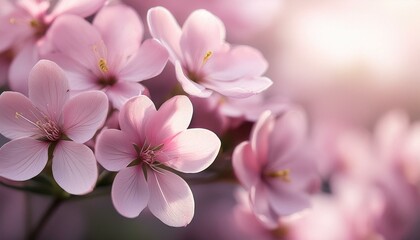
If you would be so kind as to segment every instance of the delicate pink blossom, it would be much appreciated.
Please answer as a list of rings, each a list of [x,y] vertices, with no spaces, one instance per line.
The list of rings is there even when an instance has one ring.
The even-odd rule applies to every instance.
[[[0,150],[0,176],[13,180],[20,181],[27,180],[39,174],[45,167],[50,157],[51,159],[52,173],[57,183],[66,191],[72,194],[83,194],[92,190],[96,182],[97,176],[97,166],[93,152],[84,143],[93,137],[95,133],[104,123],[108,110],[108,101],[105,94],[99,91],[94,91],[82,93],[70,99],[67,79],[62,69],[52,61],[42,60],[34,66],[30,74],[28,83],[29,87],[29,98],[20,93],[14,92],[3,92],[0,96],[0,133],[13,140],[4,145]]]
[[[109,171],[118,171],[112,187],[112,199],[115,207],[119,213],[126,217],[137,217],[147,204],[152,213],[164,223],[171,226],[185,226],[191,221],[194,213],[194,202],[191,190],[186,182],[181,178],[167,169],[169,167],[184,173],[194,173],[202,171],[212,163],[217,155],[221,144],[219,139],[214,133],[204,129],[187,129],[193,113],[192,104],[186,96],[176,96],[165,102],[157,112],[152,101],[147,96],[139,96],[129,100],[122,108],[119,117],[120,130],[108,129],[101,132],[97,139],[96,148],[96,155],[100,164]]]
[[[309,149],[305,149],[305,152],[299,149],[303,146],[306,129],[306,122],[303,114],[300,110],[291,109],[276,120],[275,116],[268,111],[263,113],[252,130],[250,140],[242,143],[235,148],[233,155],[233,166],[236,174],[242,184],[249,193],[250,198],[253,210],[257,217],[266,224],[277,224],[280,216],[289,215],[305,208],[309,207],[309,194],[312,188],[317,181],[316,172],[313,162],[309,161]]]
[[[168,58],[168,52],[156,40],[150,39],[141,44],[144,30],[143,25],[137,14],[130,8],[123,5],[112,5],[104,8],[98,13],[93,21],[93,25],[80,17],[68,15],[58,18],[49,31],[49,35],[53,45],[58,49],[59,53],[52,56],[72,77],[73,81],[70,83],[73,90],[100,89],[105,92],[114,106],[119,109],[129,98],[140,95],[144,91],[144,87],[137,82],[157,76],[163,70]]]
[[[51,1],[47,0],[33,0],[7,1],[4,0],[1,2],[2,6],[6,5],[7,9],[6,13],[0,17],[0,52],[4,51],[11,48],[16,45],[19,45],[20,49],[12,63],[9,71],[10,85],[12,89],[26,94],[28,92],[27,81],[29,72],[36,62],[40,59],[40,55],[48,48],[48,44],[45,44],[45,35],[51,25],[58,16],[65,14],[72,14],[84,17],[91,15],[104,5],[105,0],[93,0],[89,1],[79,0],[74,0],[70,1],[66,0],[58,1],[52,8],[50,5]]]
[[[214,91],[226,96],[237,97],[247,97],[263,91],[269,87],[272,83],[270,79],[261,76],[266,70],[268,66],[267,62],[258,50],[248,46],[236,46],[232,47],[225,42],[225,28],[221,20],[206,10],[197,10],[192,13],[185,22],[182,29],[169,11],[162,7],[156,7],[149,10],[148,15],[148,23],[152,36],[157,39],[166,47],[169,52],[170,61],[175,65],[177,78],[186,92],[192,95],[203,97],[209,97]]]

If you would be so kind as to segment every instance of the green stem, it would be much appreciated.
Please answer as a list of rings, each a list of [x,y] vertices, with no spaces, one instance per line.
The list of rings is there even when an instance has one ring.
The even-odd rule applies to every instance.
[[[47,223],[53,214],[58,208],[63,201],[62,199],[57,198],[53,200],[53,201],[46,211],[45,212],[36,226],[30,234],[29,233],[28,240],[35,240],[37,239]]]

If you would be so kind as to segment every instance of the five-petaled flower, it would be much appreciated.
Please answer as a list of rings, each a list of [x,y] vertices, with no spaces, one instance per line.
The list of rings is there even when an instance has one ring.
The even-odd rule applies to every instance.
[[[122,107],[119,117],[121,130],[109,129],[102,131],[98,136],[95,149],[98,162],[109,171],[118,171],[112,187],[112,198],[114,206],[121,215],[128,217],[137,217],[147,204],[152,213],[164,223],[171,226],[185,226],[191,221],[194,214],[194,201],[192,193],[187,183],[179,176],[168,170],[170,168],[186,173],[194,173],[202,171],[212,163],[218,154],[221,144],[219,138],[211,131],[204,129],[187,129],[192,117],[193,109],[190,100],[185,96],[176,96],[167,101],[157,111],[151,100],[145,96],[139,96],[131,99]]]
[[[0,96],[0,133],[13,140],[3,145],[0,151],[0,176],[13,180],[22,181],[32,178],[40,173],[45,167],[50,157],[53,176],[59,186],[69,193],[74,194],[84,194],[92,190],[96,182],[98,171],[95,157],[91,149],[83,144],[92,138],[97,130],[104,124],[108,111],[108,101],[106,95],[99,91],[92,91],[81,93],[70,99],[68,81],[62,69],[56,63],[46,60],[41,60],[35,65],[30,74],[28,82],[29,90],[29,98],[20,93],[14,92],[3,92]]]
[[[307,154],[309,149],[301,150],[306,131],[306,122],[302,112],[295,109],[290,109],[277,119],[269,110],[262,114],[252,130],[250,140],[242,143],[235,148],[232,159],[234,170],[241,183],[249,193],[250,200],[253,210],[257,217],[261,220],[268,226],[276,226],[281,216],[289,215],[299,211],[309,206],[309,194],[317,184],[318,179],[316,175],[315,166],[313,162],[309,160]]]
[[[148,15],[148,23],[152,36],[160,41],[167,49],[169,53],[169,59],[175,65],[176,75],[183,89],[189,94],[201,97],[209,97],[213,92],[217,92],[225,96],[231,97],[244,98],[262,92],[272,85],[272,81],[265,77],[261,76],[267,69],[268,63],[259,51],[251,47],[243,45],[231,47],[225,40],[225,28],[223,22],[218,18],[206,10],[197,10],[192,13],[185,22],[182,30],[171,13],[166,9],[162,7],[156,7],[149,10]]]

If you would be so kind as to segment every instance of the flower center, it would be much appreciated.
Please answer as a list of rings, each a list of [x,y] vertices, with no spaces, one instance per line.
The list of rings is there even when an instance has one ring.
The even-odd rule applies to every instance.
[[[17,119],[21,119],[28,122],[40,130],[41,134],[41,140],[54,142],[60,139],[62,135],[61,131],[56,122],[51,119],[49,119],[46,115],[42,114],[44,116],[40,118],[37,118],[37,121],[35,122],[24,116],[22,113],[17,112],[16,111],[15,116]]]
[[[145,142],[141,148],[137,145],[133,143],[133,147],[135,148],[137,154],[137,158],[130,164],[130,166],[139,165],[143,163],[147,165],[154,170],[158,171],[156,168],[160,166],[161,164],[156,158],[160,151],[164,145],[163,144],[156,146],[151,146],[146,143]]]
[[[267,177],[280,179],[282,181],[286,183],[290,183],[291,181],[290,177],[291,171],[290,169],[282,169],[284,170],[273,171],[275,172],[270,172],[266,174]]]

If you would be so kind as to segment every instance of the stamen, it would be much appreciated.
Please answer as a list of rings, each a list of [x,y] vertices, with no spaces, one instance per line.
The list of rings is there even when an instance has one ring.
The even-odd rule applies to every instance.
[[[15,113],[15,118],[17,119],[21,118],[28,122],[34,126],[39,129],[41,129],[39,125],[39,122],[41,121],[34,122],[31,120],[27,118],[20,113],[18,112]]]
[[[107,66],[106,60],[104,58],[100,58],[99,61],[98,65],[99,65],[100,70],[104,73],[107,73],[109,70]]]
[[[212,51],[207,51],[203,59],[203,64],[202,62],[203,65],[207,63],[207,62],[211,57],[213,53]]]
[[[290,175],[291,172],[290,169],[283,169],[285,170],[274,171],[276,172],[271,172],[265,175],[272,178],[278,178],[283,181],[287,183],[291,182]]]
[[[98,62],[98,66],[101,72],[104,73],[108,73],[109,70],[106,59],[107,57],[107,50],[105,45],[103,41],[93,45],[92,48],[93,51]]]

